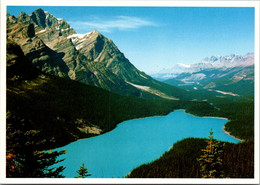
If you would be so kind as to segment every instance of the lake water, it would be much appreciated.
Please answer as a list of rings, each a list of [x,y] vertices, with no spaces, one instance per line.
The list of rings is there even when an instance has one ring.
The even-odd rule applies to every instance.
[[[66,149],[67,153],[61,157],[66,158],[66,160],[58,164],[66,167],[63,174],[67,177],[74,177],[78,175],[76,172],[84,162],[92,178],[114,178],[126,176],[132,169],[145,163],[150,162],[158,158],[173,145],[173,143],[188,137],[193,137],[208,138],[211,127],[213,131],[213,137],[219,140],[236,143],[240,142],[224,133],[222,129],[227,120],[219,118],[199,117],[193,116],[184,112],[184,110],[177,110],[165,116],[152,117],[140,119],[129,120],[121,123],[112,131],[102,135],[77,141],[69,144],[56,150]]]

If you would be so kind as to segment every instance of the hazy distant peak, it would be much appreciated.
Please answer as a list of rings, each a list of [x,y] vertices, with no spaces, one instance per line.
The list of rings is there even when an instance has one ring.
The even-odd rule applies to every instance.
[[[214,55],[210,57],[206,57],[199,62],[190,65],[186,64],[180,63],[175,64],[172,68],[160,70],[159,72],[152,73],[151,75],[156,78],[167,79],[171,77],[175,77],[175,76],[184,72],[187,73],[192,73],[201,71],[207,69],[224,69],[236,67],[244,67],[254,65],[254,53],[247,53],[246,55],[242,56],[243,55],[232,54],[224,56],[218,55]]]

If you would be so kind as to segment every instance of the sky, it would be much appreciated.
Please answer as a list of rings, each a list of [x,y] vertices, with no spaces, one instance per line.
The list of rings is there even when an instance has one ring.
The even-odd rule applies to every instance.
[[[165,69],[171,68],[177,63],[191,64],[199,62],[204,58],[214,55],[225,55],[235,54],[244,55],[250,52],[254,52],[254,8],[250,7],[101,7],[89,7],[85,6],[77,7],[45,6],[38,7],[34,6],[7,6],[7,12],[17,17],[21,11],[29,14],[38,8],[42,8],[52,14],[56,17],[65,19],[77,33],[84,34],[96,29],[106,37],[112,40],[130,61],[133,64],[140,70],[150,74]]]

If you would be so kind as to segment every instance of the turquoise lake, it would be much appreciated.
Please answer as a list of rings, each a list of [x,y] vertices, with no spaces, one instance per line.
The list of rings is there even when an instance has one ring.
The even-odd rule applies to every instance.
[[[186,114],[184,110],[177,110],[165,116],[151,117],[125,121],[117,125],[117,127],[112,131],[99,136],[80,140],[69,144],[55,150],[61,150],[66,149],[67,153],[61,157],[66,158],[64,162],[59,163],[58,166],[62,165],[66,167],[63,173],[67,178],[78,176],[76,172],[84,162],[91,176],[88,178],[112,178],[125,177],[133,169],[141,165],[142,164],[150,162],[160,157],[164,152],[169,150],[174,143],[185,138],[191,137],[208,138],[210,130],[212,127],[214,139],[236,143],[240,142],[222,131],[223,127],[227,120],[219,118],[198,117],[188,114]]]

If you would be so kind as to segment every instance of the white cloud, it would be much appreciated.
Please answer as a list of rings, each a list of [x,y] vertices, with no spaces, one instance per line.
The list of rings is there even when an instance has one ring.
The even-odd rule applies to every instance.
[[[100,31],[107,32],[111,32],[114,30],[131,30],[136,29],[147,26],[156,26],[156,24],[155,23],[141,18],[130,16],[118,16],[114,18],[109,20],[103,20],[96,18],[94,20],[88,21],[79,21],[69,22],[71,26],[77,30],[78,29],[82,29],[85,27],[90,29],[96,29]]]

